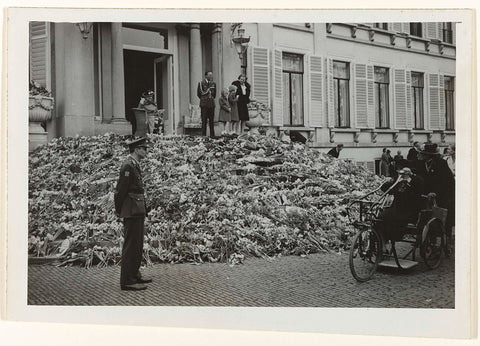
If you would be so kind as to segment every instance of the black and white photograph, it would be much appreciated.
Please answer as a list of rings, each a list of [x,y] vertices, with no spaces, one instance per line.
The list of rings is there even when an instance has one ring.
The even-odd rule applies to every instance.
[[[470,235],[470,187],[458,184],[472,182],[470,168],[457,164],[456,148],[469,151],[457,155],[462,165],[471,160],[470,105],[464,105],[467,79],[457,71],[470,58],[459,56],[462,11],[428,16],[402,14],[396,22],[388,11],[377,11],[376,16],[317,16],[303,12],[237,16],[206,12],[202,19],[188,11],[160,12],[156,21],[150,11],[108,14],[100,9],[86,14],[70,9],[64,19],[52,9],[51,17],[32,9],[15,27],[21,27],[21,48],[29,54],[12,63],[24,70],[29,82],[21,81],[25,95],[12,94],[29,107],[20,111],[23,142],[21,186],[9,187],[9,196],[16,188],[21,222],[15,236],[23,244],[16,254],[25,269],[23,293],[24,313],[44,308],[103,307],[115,322],[122,312],[108,308],[199,308],[222,328],[222,308],[229,308],[240,320],[272,308],[299,317],[303,311],[329,319],[325,309],[336,308],[325,328],[314,329],[311,316],[303,331],[341,331],[327,326],[351,311],[363,316],[378,310],[377,319],[394,314],[439,314],[445,326],[458,317],[469,318]],[[412,326],[412,336],[465,335],[465,330],[428,327],[423,332]],[[377,334],[381,324],[369,331],[354,326],[353,334]],[[402,334],[392,327],[384,328],[386,335]],[[273,329],[291,329],[280,321]]]

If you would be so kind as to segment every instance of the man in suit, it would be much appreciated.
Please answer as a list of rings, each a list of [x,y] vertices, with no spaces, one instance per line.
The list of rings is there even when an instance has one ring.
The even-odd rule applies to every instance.
[[[455,223],[455,180],[453,174],[445,160],[442,159],[437,143],[426,143],[423,150],[419,151],[418,160],[419,158],[419,163],[417,166],[417,173],[423,177],[425,182],[425,194],[432,192],[436,194],[436,202],[439,207],[448,209],[447,219],[445,227],[447,235],[447,240],[449,244],[451,241],[451,235],[452,227]]]
[[[327,154],[333,157],[338,158],[341,150],[343,149],[343,144],[340,143],[335,147],[330,150]]]
[[[412,149],[411,147],[407,155],[407,160],[412,161],[416,161],[417,159],[418,153],[421,149],[421,146],[419,142],[417,141],[416,140],[413,144],[413,145]]]
[[[115,210],[118,216],[123,219],[124,227],[124,241],[122,251],[120,285],[122,290],[144,290],[148,287],[142,284],[152,282],[152,279],[142,278],[139,270],[141,263],[143,251],[144,225],[147,209],[145,201],[144,190],[140,165],[140,161],[146,157],[147,151],[147,147],[146,138],[139,138],[128,143],[130,154],[121,166],[120,173],[115,192]]]
[[[213,80],[213,74],[210,70],[205,73],[205,79],[198,83],[197,91],[197,95],[200,100],[201,115],[202,125],[202,134],[206,137],[206,131],[207,121],[209,122],[210,138],[215,138],[214,129],[214,112],[215,108],[216,86]]]

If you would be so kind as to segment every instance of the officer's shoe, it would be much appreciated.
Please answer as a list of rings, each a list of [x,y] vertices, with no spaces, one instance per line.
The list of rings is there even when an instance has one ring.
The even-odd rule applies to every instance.
[[[151,283],[153,280],[151,278],[145,277],[139,277],[141,278],[137,278],[137,284],[142,284]]]
[[[128,290],[135,291],[146,290],[147,288],[146,286],[138,283],[134,283],[136,284],[124,285],[122,285],[121,288],[121,290]]]

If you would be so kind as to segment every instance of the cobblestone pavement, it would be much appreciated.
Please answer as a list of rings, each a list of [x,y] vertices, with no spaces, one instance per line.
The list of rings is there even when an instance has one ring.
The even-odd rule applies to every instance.
[[[56,267],[49,265],[30,265],[28,273],[28,305],[140,305],[165,306],[246,306],[311,307],[454,308],[454,258],[445,259],[437,270],[430,270],[422,263],[408,272],[401,272],[396,269],[383,269],[375,274],[372,280],[365,283],[358,283],[351,276],[348,263],[348,254],[310,254],[306,257],[291,256],[277,258],[270,261],[258,258],[248,258],[244,264],[234,266],[218,263],[208,263],[199,265],[185,264],[158,264],[143,269],[143,273],[154,279],[145,291],[121,291],[119,285],[120,267],[116,266],[105,268]]]

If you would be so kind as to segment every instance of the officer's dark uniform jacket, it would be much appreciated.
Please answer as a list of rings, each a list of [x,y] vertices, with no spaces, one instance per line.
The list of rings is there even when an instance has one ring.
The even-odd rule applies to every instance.
[[[120,176],[117,184],[115,196],[115,209],[121,218],[145,217],[146,213],[144,190],[140,166],[138,162],[133,157],[129,156],[123,163],[120,170]]]
[[[205,79],[198,83],[197,90],[197,95],[200,100],[200,107],[213,108],[215,107],[215,102],[214,100],[216,96],[216,83]]]

